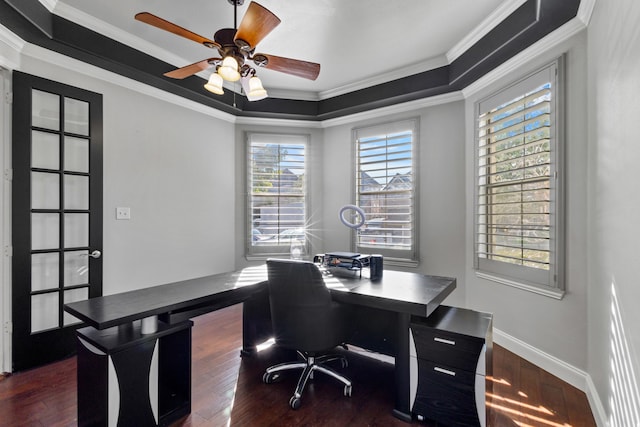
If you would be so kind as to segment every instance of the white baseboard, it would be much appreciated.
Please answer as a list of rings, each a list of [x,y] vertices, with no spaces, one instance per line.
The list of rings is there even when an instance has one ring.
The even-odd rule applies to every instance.
[[[493,330],[493,341],[497,344],[514,353],[582,391],[586,394],[589,403],[595,420],[598,427],[608,427],[606,413],[591,378],[589,374],[563,361],[495,328]]]

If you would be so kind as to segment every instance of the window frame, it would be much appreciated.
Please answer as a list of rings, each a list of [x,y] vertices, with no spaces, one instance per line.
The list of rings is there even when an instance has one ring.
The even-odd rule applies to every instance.
[[[383,123],[355,128],[352,131],[353,163],[354,167],[353,180],[353,204],[358,205],[360,199],[359,188],[360,176],[360,163],[359,142],[360,138],[370,137],[376,134],[387,135],[407,130],[412,132],[411,149],[411,161],[412,187],[409,191],[412,202],[411,233],[411,249],[407,250],[384,248],[377,248],[366,246],[360,246],[358,240],[358,231],[352,229],[351,244],[352,251],[360,253],[373,253],[383,255],[386,265],[392,265],[408,267],[417,267],[419,260],[419,215],[418,188],[419,184],[418,167],[418,158],[419,136],[420,122],[419,117],[412,117]]]
[[[564,180],[565,158],[564,109],[564,57],[560,57],[521,78],[492,92],[475,103],[474,108],[473,143],[474,157],[473,250],[473,265],[478,277],[559,299],[563,297],[565,289],[565,201]],[[550,161],[549,181],[550,185],[550,206],[549,271],[482,258],[479,254],[482,243],[479,239],[480,229],[480,209],[481,185],[480,178],[480,115],[485,113],[538,87],[537,82],[544,73],[548,74],[551,87]]]
[[[245,236],[245,251],[247,260],[262,260],[274,256],[284,256],[289,257],[291,249],[290,244],[284,244],[270,245],[266,244],[254,245],[253,240],[252,183],[251,149],[253,143],[271,143],[280,145],[285,144],[289,145],[294,144],[304,146],[304,181],[302,191],[305,231],[305,239],[302,250],[304,254],[308,254],[310,249],[310,239],[308,228],[310,211],[309,206],[310,171],[309,167],[311,162],[309,161],[310,143],[310,135],[306,134],[273,133],[265,132],[246,132],[245,154],[246,182],[246,204],[245,215],[246,219]]]

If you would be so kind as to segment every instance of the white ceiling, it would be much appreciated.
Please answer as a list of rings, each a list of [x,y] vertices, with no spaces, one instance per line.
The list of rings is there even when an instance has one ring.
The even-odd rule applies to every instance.
[[[258,0],[283,21],[258,46],[256,51],[281,56],[321,63],[319,79],[313,81],[261,68],[259,75],[271,96],[305,99],[321,99],[446,65],[452,61],[521,4],[524,0]],[[52,12],[171,64],[177,68],[214,56],[211,50],[191,41],[135,20],[135,13],[147,11],[210,39],[219,28],[233,28],[234,7],[226,0],[39,0]],[[238,25],[250,1],[238,8]],[[210,72],[202,72],[201,76],[206,78]]]

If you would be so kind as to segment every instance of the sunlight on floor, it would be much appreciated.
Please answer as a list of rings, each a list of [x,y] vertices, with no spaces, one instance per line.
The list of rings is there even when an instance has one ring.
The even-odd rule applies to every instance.
[[[541,405],[529,404],[493,393],[486,392],[486,396],[490,398],[487,402],[487,406],[493,408],[493,410],[509,415],[528,420],[528,422],[535,422],[536,426],[542,425],[553,427],[574,427],[567,423],[560,423],[547,419],[555,416],[554,412]],[[497,384],[505,385],[511,387],[509,382],[501,378],[487,377],[487,379]],[[512,420],[518,427],[534,427],[534,425],[522,421]],[[519,390],[517,394],[525,399],[528,398],[527,394]]]
[[[486,394],[491,397],[493,401],[498,400],[502,402],[521,407],[528,410],[535,411],[543,413],[547,415],[553,415],[553,412],[544,407],[540,405],[537,406],[524,403],[511,399],[496,395],[491,393]]]
[[[500,411],[507,414],[510,414],[533,421],[541,425],[549,426],[554,427],[573,427],[567,423],[559,423],[528,413],[524,412],[520,410],[501,405],[496,404],[492,402],[488,402],[487,405],[491,407],[495,410]],[[517,421],[513,421],[518,425],[524,427],[529,425]]]

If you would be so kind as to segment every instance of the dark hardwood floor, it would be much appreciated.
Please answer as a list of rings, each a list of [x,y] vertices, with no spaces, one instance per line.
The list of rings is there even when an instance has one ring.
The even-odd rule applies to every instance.
[[[344,370],[354,383],[352,398],[343,397],[341,385],[323,375],[317,375],[303,395],[302,407],[296,411],[289,409],[288,402],[297,381],[297,371],[285,376],[280,382],[267,385],[262,382],[262,373],[266,367],[281,360],[289,360],[289,355],[273,347],[262,351],[255,357],[239,358],[242,325],[241,306],[237,305],[196,318],[193,333],[192,398],[192,414],[176,423],[174,427],[203,426],[397,426],[417,425],[435,427],[440,425],[429,421],[406,423],[393,417],[393,366],[353,352],[348,353],[350,366]],[[584,393],[499,346],[494,345],[494,394],[488,397],[489,426],[508,427],[596,427]],[[76,382],[75,357],[43,367],[0,378],[0,426],[76,426]]]

